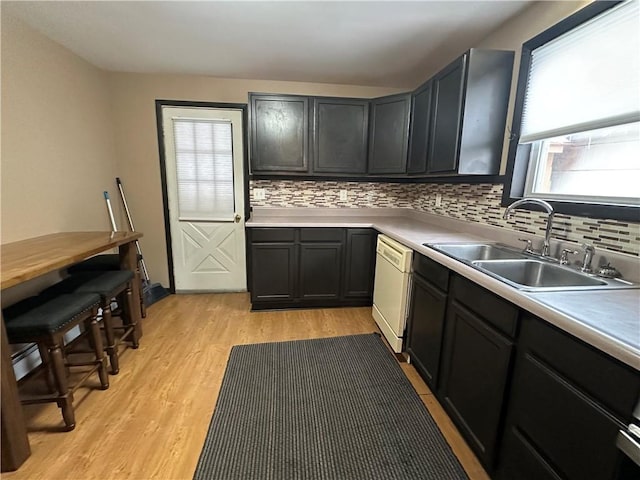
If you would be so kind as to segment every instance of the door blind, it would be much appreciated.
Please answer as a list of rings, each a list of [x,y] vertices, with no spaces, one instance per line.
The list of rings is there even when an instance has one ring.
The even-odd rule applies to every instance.
[[[218,120],[173,118],[176,160],[176,172],[178,197],[179,221],[233,221],[235,210],[233,172],[232,126],[230,121]]]

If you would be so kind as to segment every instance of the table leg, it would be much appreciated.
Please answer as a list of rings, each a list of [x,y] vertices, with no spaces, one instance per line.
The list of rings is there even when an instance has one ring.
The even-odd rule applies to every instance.
[[[21,404],[18,395],[16,380],[11,359],[11,351],[7,339],[4,321],[0,315],[0,344],[1,380],[1,472],[13,471],[18,469],[31,453]]]
[[[135,246],[135,242],[130,242],[119,246],[120,264],[122,268],[134,272],[135,276],[132,287],[131,301],[133,302],[133,308],[131,309],[131,313],[134,317],[131,322],[135,322],[136,327],[135,327],[138,339],[142,338],[142,333],[140,299],[140,275],[137,268],[137,252]]]

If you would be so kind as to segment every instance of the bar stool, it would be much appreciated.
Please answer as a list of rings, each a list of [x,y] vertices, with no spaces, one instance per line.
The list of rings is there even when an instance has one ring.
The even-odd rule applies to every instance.
[[[20,400],[22,404],[56,402],[61,410],[67,431],[75,428],[75,412],[73,402],[73,393],[97,371],[102,389],[107,389],[109,385],[102,340],[96,317],[100,299],[99,295],[91,293],[62,294],[56,297],[31,297],[5,309],[3,313],[9,343],[36,343],[40,351],[47,382],[50,387],[49,375],[53,376],[56,392],[50,391],[50,395],[40,395]],[[65,334],[83,322],[93,344],[94,360],[75,363],[71,362],[63,354]],[[92,366],[76,384],[70,387],[66,368],[74,366]]]
[[[105,271],[120,270],[120,258],[118,254],[103,254],[92,257],[74,265],[70,266],[67,270],[70,274],[87,271]],[[142,278],[139,267],[143,255],[137,254],[137,268],[135,274],[140,283],[139,291],[141,315],[144,319],[146,316],[146,306],[144,301],[143,284]]]
[[[62,281],[43,291],[41,295],[49,297],[67,293],[93,293],[99,295],[102,312],[102,321],[106,339],[106,350],[110,360],[111,373],[115,375],[119,372],[118,346],[124,341],[129,340],[133,349],[138,349],[139,341],[136,329],[137,323],[132,311],[133,305],[131,298],[132,293],[131,284],[135,277],[133,272],[126,270],[114,270],[112,271],[98,271],[94,272],[82,271],[74,274]],[[117,296],[123,323],[122,327],[117,327],[113,325],[111,302]],[[120,338],[116,342],[115,330],[123,330]]]

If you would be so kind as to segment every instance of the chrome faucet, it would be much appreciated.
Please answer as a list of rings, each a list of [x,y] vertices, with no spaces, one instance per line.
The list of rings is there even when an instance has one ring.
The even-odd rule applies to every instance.
[[[511,218],[514,209],[525,204],[534,204],[543,207],[547,213],[547,220],[544,241],[541,256],[550,257],[550,240],[552,228],[554,212],[553,206],[547,202],[543,200],[532,198],[524,198],[516,201],[507,207],[502,218],[506,220]]]

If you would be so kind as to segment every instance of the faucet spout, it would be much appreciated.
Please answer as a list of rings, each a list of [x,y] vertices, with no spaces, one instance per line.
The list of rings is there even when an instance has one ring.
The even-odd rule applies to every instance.
[[[507,207],[503,215],[503,219],[507,220],[511,218],[514,209],[526,204],[533,204],[541,207],[547,212],[547,218],[544,242],[541,254],[544,256],[549,256],[550,252],[550,240],[553,222],[554,212],[553,206],[547,202],[543,200],[532,198],[524,198],[516,201]]]

